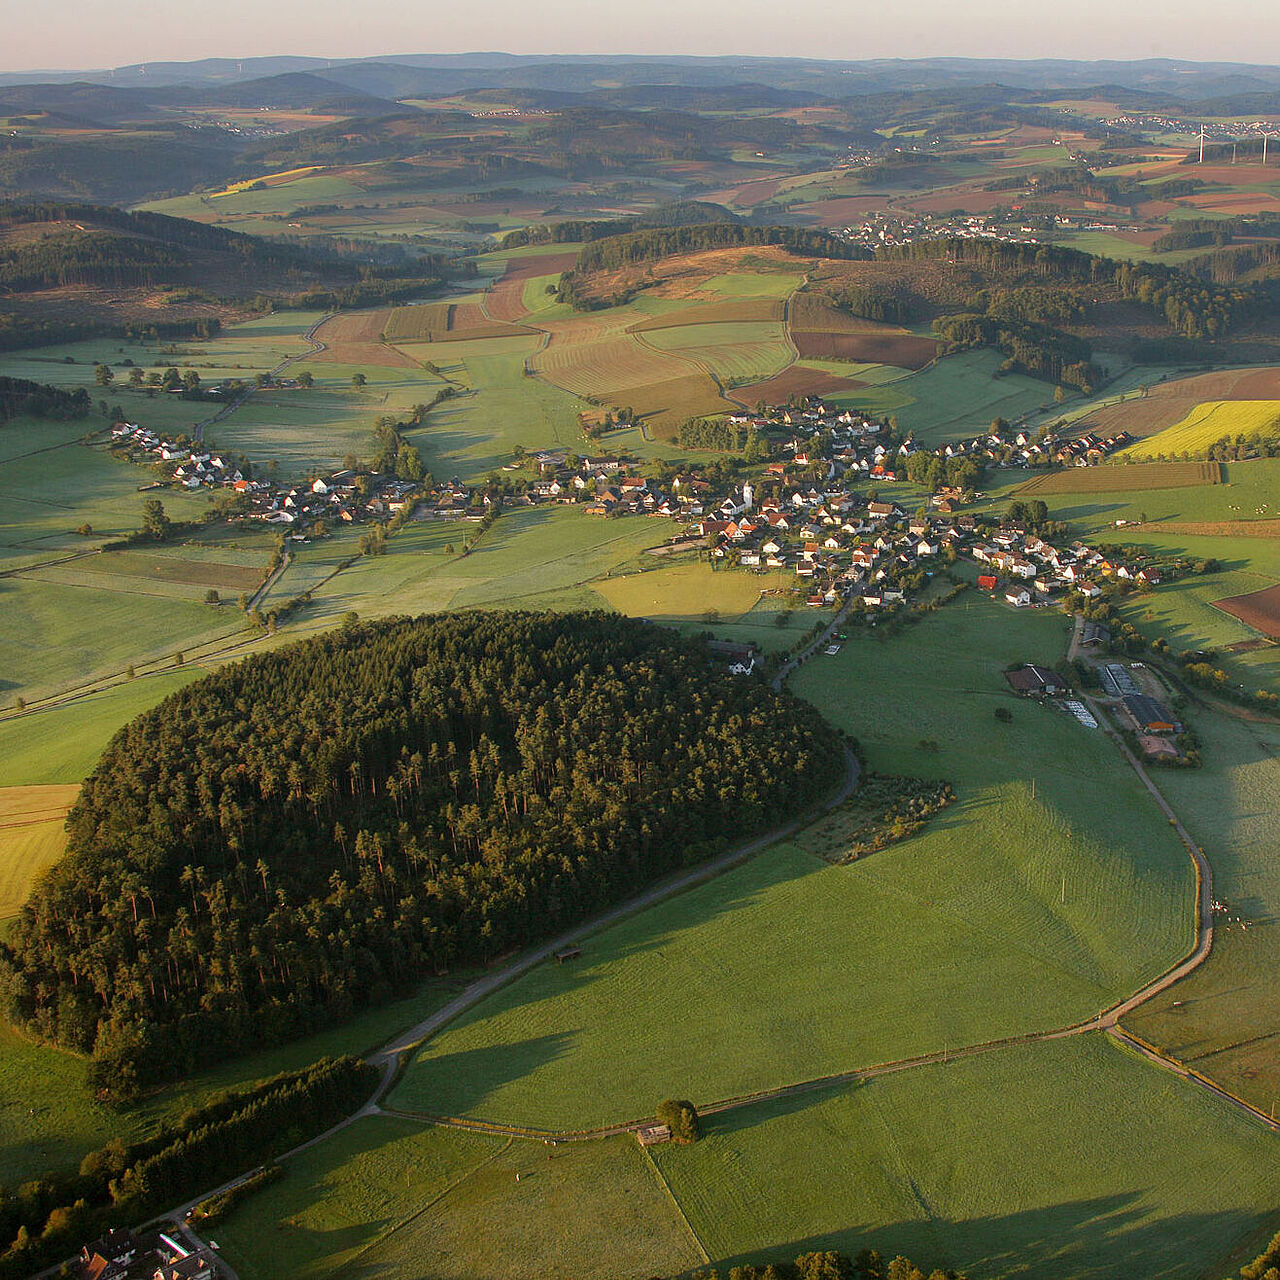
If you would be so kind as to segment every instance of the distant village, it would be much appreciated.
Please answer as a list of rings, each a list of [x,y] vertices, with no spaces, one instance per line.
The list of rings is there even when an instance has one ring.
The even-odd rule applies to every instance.
[[[176,442],[138,424],[120,421],[111,430],[112,441],[136,459],[158,461],[173,483],[189,490],[217,490],[241,497],[232,514],[280,528],[287,537],[302,539],[316,528],[403,519],[480,521],[502,508],[553,503],[581,505],[589,517],[648,516],[671,518],[686,525],[673,546],[705,551],[714,568],[751,571],[790,570],[808,605],[885,611],[903,603],[935,564],[967,558],[979,567],[978,585],[1018,608],[1059,600],[1067,593],[1096,598],[1106,578],[1149,584],[1160,580],[1154,566],[1114,562],[1080,542],[1057,547],[1023,527],[990,528],[972,515],[958,513],[986,466],[1042,468],[1054,465],[1095,466],[1131,440],[1126,432],[1101,439],[1091,433],[1068,440],[1000,425],[972,437],[930,449],[896,438],[887,423],[812,398],[801,406],[778,406],[729,418],[729,426],[769,443],[762,469],[749,480],[725,482],[715,466],[670,473],[661,480],[641,474],[635,461],[609,454],[572,455],[565,449],[521,455],[503,469],[534,477],[479,485],[450,480],[423,484],[345,468],[300,484],[255,478],[211,448]],[[910,502],[893,500],[892,487],[909,479],[933,493]]]

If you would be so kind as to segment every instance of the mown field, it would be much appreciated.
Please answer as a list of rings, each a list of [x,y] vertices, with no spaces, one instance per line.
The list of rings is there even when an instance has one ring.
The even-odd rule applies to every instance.
[[[1265,1111],[1280,1098],[1280,994],[1274,979],[1280,962],[1280,867],[1274,852],[1280,845],[1280,815],[1274,801],[1280,790],[1280,726],[1196,710],[1192,711],[1205,763],[1201,770],[1158,773],[1157,782],[1213,863],[1216,895],[1229,905],[1226,917],[1219,916],[1210,960],[1187,979],[1126,1019],[1126,1026],[1205,1073]]]
[[[698,622],[715,630],[720,622],[734,623],[751,610],[760,598],[762,590],[782,584],[790,587],[794,575],[778,571],[764,575],[730,570],[715,572],[706,563],[684,563],[610,578],[596,582],[593,587],[617,612],[668,623]]]
[[[907,1072],[846,1089],[791,1098],[709,1119],[707,1138],[692,1147],[657,1147],[654,1158],[713,1261],[725,1268],[743,1260],[786,1260],[805,1250],[835,1248],[854,1256],[865,1247],[909,1256],[924,1268],[953,1267],[978,1280],[1001,1277],[1190,1280],[1224,1271],[1227,1254],[1243,1236],[1270,1231],[1280,1187],[1280,1153],[1272,1135],[1213,1096],[1160,1071],[1096,1035],[1021,1047]]]
[[[1169,457],[1203,451],[1219,441],[1252,436],[1256,434],[1273,437],[1280,433],[1280,400],[1221,400],[1199,404],[1176,423],[1142,439],[1116,456],[1123,458]]]
[[[1021,704],[1009,726],[994,720],[993,710],[1010,703],[1000,671],[1011,659],[1053,659],[1066,640],[1061,618],[1018,615],[975,598],[897,636],[859,635],[835,659],[817,658],[794,677],[797,689],[861,740],[873,768],[953,779],[961,799],[921,835],[850,866],[834,867],[785,843],[709,883],[591,938],[574,966],[543,965],[484,1002],[427,1044],[392,1097],[397,1107],[555,1128],[582,1127],[644,1116],[664,1094],[687,1095],[700,1102],[1083,1018],[1142,985],[1188,950],[1192,937],[1191,873],[1187,858],[1133,778],[1117,769],[1112,747],[1065,716]],[[866,699],[867,688],[893,688],[895,699]],[[744,947],[743,938],[768,939],[767,945]]]
[[[1164,463],[1118,464],[1094,467],[1071,467],[1037,476],[1018,488],[1019,495],[1043,496],[1050,493],[1106,493],[1157,490],[1216,484],[1221,481],[1221,466],[1216,462],[1168,462]]]
[[[600,1277],[681,1273],[704,1260],[651,1163],[631,1138],[548,1149],[541,1144],[425,1127],[415,1122],[382,1116],[366,1120],[289,1164],[287,1178],[254,1198],[219,1228],[219,1241],[238,1272],[249,1280],[278,1276],[282,1267],[298,1277],[394,1275],[436,1280],[486,1280],[511,1277]]]

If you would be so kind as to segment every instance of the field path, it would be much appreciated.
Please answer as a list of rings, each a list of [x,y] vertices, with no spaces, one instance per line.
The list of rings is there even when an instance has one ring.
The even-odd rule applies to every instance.
[[[328,321],[334,318],[333,314],[326,314],[308,329],[302,339],[310,345],[307,351],[287,357],[276,365],[270,372],[273,379],[294,363],[315,357],[328,349],[326,344],[316,337],[317,331]],[[197,442],[203,443],[205,428],[225,419],[244,405],[259,388],[254,384],[250,384],[233,400],[221,406],[215,414],[195,425],[194,437]]]

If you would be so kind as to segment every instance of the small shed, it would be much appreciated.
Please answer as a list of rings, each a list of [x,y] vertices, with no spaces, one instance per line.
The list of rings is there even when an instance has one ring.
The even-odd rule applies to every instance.
[[[568,961],[580,958],[582,954],[582,948],[577,945],[571,945],[555,952],[555,958],[557,962],[562,964]]]
[[[637,1139],[642,1147],[657,1145],[670,1141],[672,1137],[671,1130],[666,1124],[657,1123],[645,1126],[636,1131]]]

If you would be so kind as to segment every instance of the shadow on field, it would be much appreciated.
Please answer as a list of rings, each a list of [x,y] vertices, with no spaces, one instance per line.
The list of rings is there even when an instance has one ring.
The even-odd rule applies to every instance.
[[[483,1115],[483,1103],[490,1095],[568,1052],[577,1032],[561,1031],[539,1037],[450,1053],[432,1053],[429,1045],[414,1062],[404,1080],[393,1092],[387,1104],[390,1108],[436,1115]]]
[[[1142,1191],[1078,1200],[1010,1214],[952,1220],[931,1216],[868,1228],[853,1228],[807,1237],[749,1254],[714,1261],[722,1270],[748,1262],[789,1261],[802,1254],[833,1249],[853,1257],[863,1250],[877,1250],[887,1258],[904,1254],[925,1271],[951,1266],[971,1278],[1017,1275],[1033,1280],[1056,1280],[1067,1275],[1077,1280],[1118,1280],[1195,1275],[1214,1265],[1236,1243],[1268,1231],[1268,1215],[1243,1211],[1152,1216]]]

